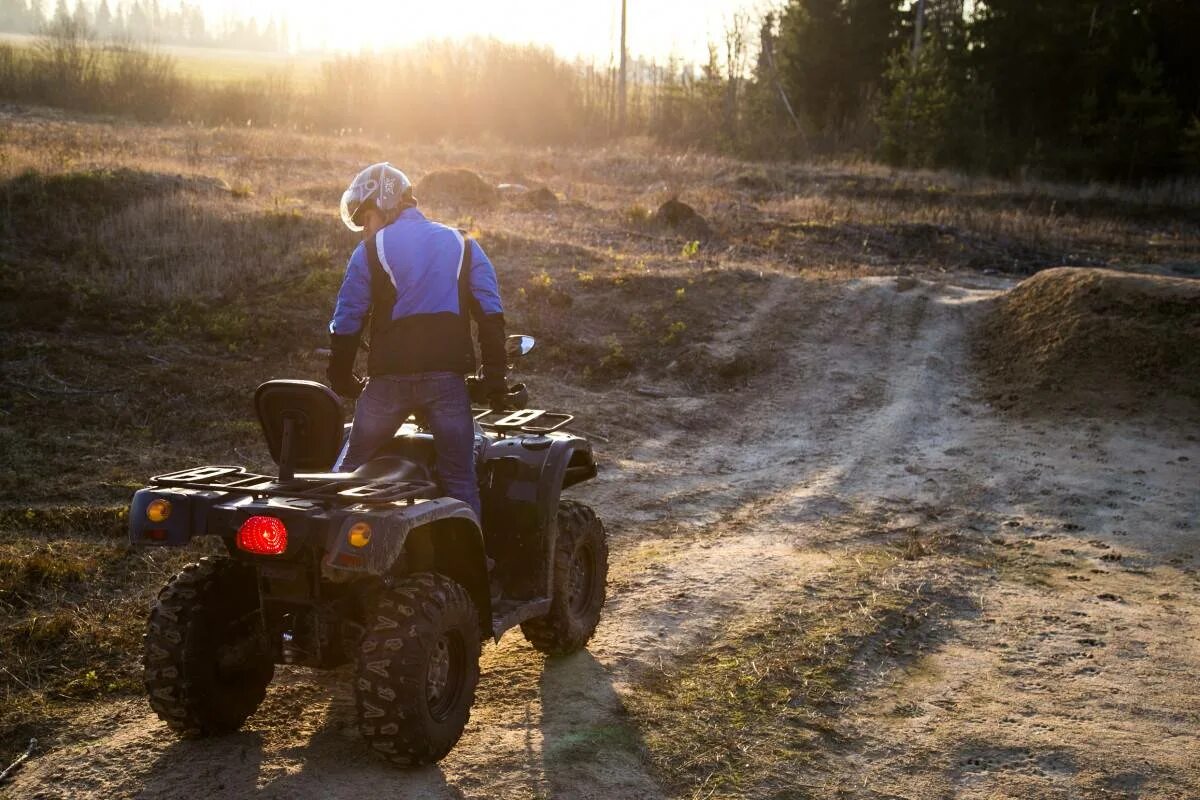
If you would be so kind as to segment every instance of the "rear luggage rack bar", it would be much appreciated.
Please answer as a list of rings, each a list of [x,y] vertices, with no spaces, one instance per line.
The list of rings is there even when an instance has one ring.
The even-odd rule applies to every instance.
[[[251,473],[240,467],[208,466],[152,477],[148,483],[153,487],[225,492],[251,495],[255,497],[275,497],[301,499],[337,504],[386,504],[438,497],[440,493],[436,484],[428,481],[375,481],[368,479],[355,478],[349,473],[345,479],[331,479],[327,474],[308,478],[301,474],[286,482],[279,481],[276,477]]]
[[[558,430],[568,424],[574,419],[573,415],[536,409],[524,409],[512,411],[494,411],[487,408],[477,407],[472,409],[476,420],[483,428],[503,433],[524,433],[542,435]],[[531,424],[535,421],[542,423],[538,425]]]

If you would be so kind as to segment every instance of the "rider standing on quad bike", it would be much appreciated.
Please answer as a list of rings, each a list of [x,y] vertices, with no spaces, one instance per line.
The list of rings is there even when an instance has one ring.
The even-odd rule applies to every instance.
[[[363,234],[363,240],[351,256],[330,325],[331,353],[327,376],[330,385],[341,397],[358,398],[351,433],[334,469],[339,472],[354,471],[394,435],[411,413],[421,413],[434,435],[438,474],[447,494],[470,505],[479,519],[482,515],[474,463],[474,422],[464,376],[477,368],[469,321],[475,318],[481,355],[483,388],[494,408],[501,408],[506,387],[505,326],[496,273],[480,245],[454,229],[428,220],[418,209],[406,174],[385,162],[368,166],[355,178],[341,199],[341,217],[349,229]],[[353,374],[355,357],[369,318],[368,381]]]
[[[219,537],[226,553],[189,564],[166,584],[150,611],[143,654],[143,679],[151,707],[171,729],[185,736],[219,735],[237,730],[262,703],[278,663],[329,670],[354,662],[355,717],[364,743],[391,762],[404,767],[437,762],[453,748],[468,722],[479,679],[481,644],[519,626],[533,648],[553,656],[583,649],[595,631],[604,607],[608,550],[603,525],[592,509],[562,492],[598,475],[589,441],[565,429],[574,416],[530,407],[524,386],[506,387],[507,362],[532,350],[532,336],[506,337],[495,272],[478,244],[418,213],[407,177],[386,163],[360,173],[342,199],[342,219],[365,236],[350,260],[331,326],[330,387],[309,380],[267,380],[254,391],[254,406],[278,475],[257,474],[239,466],[205,465],[153,476],[130,502],[130,543],[140,547],[186,547],[196,538]],[[352,366],[365,327],[371,338],[368,382],[355,377]],[[470,319],[478,322],[484,374],[463,380],[475,366]],[[344,444],[344,408],[339,397],[359,397],[351,433]],[[471,408],[470,398],[491,401],[493,412]],[[420,426],[403,425],[413,411],[420,412]],[[340,473],[324,472],[335,460]]]

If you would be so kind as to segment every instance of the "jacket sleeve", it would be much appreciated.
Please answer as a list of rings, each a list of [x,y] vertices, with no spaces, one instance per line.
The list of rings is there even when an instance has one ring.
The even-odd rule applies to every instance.
[[[477,242],[471,239],[472,257],[470,281],[471,299],[471,312],[477,324],[478,336],[484,380],[489,392],[506,389],[507,359],[505,349],[505,324],[497,277],[493,265]]]
[[[366,260],[364,247],[360,244],[349,260],[343,282],[338,294],[334,314],[329,326],[331,355],[326,377],[333,383],[341,383],[351,378],[359,344],[366,319],[370,311],[371,293],[369,270]]]
[[[336,335],[357,334],[361,332],[370,309],[371,295],[370,275],[364,247],[361,243],[353,253],[348,263],[343,281],[338,294],[334,313],[329,326],[329,333]]]

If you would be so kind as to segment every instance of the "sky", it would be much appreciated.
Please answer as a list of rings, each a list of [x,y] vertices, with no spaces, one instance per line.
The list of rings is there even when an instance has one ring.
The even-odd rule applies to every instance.
[[[512,42],[530,42],[550,46],[563,57],[605,64],[619,52],[620,0],[364,0],[333,2],[324,0],[199,0],[199,4],[214,21],[229,14],[254,16],[264,22],[272,16],[287,18],[289,28],[301,49],[324,48],[340,50],[377,49],[405,46],[424,39],[484,35]],[[707,41],[720,41],[727,22],[737,11],[761,11],[771,5],[771,0],[628,0],[628,44],[630,53],[663,61],[672,54],[691,61],[707,60]]]

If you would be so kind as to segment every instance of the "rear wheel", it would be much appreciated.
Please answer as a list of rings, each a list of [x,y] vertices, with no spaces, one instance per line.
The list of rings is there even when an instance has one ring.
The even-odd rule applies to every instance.
[[[145,642],[143,679],[153,711],[177,733],[192,737],[219,734],[237,730],[261,703],[274,672],[273,657],[264,632],[254,568],[227,558],[207,558],[185,567],[161,590],[150,615]]]
[[[356,698],[360,730],[372,749],[393,763],[403,766],[425,765],[442,759],[458,741],[468,721],[478,679],[481,636],[477,611],[465,589],[451,579],[435,573],[420,573],[404,577],[381,595],[373,615],[373,623],[361,643],[357,669]]]
[[[551,609],[546,615],[523,623],[522,630],[528,641],[539,651],[552,655],[564,655],[583,648],[592,636],[598,623],[605,599],[608,547],[603,525],[589,506],[573,501],[560,501],[557,516],[557,529]]]

